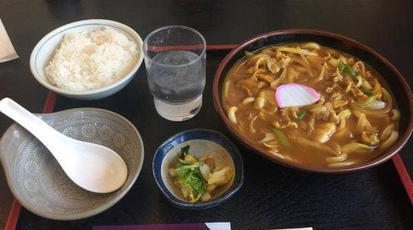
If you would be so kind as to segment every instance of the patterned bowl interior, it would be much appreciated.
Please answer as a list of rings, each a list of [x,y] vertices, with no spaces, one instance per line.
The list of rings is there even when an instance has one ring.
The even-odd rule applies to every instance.
[[[101,144],[114,150],[123,158],[127,165],[128,171],[128,177],[126,183],[117,191],[105,194],[100,194],[89,192],[79,187],[71,181],[51,154],[38,140],[18,124],[13,124],[4,134],[0,142],[0,157],[10,189],[18,201],[28,210],[40,216],[51,219],[68,220],[79,219],[91,216],[106,210],[122,198],[133,185],[141,171],[144,155],[144,148],[140,134],[128,120],[117,114],[106,110],[91,108],[81,108],[62,111],[55,113],[38,115],[39,117],[60,132],[75,139]]]

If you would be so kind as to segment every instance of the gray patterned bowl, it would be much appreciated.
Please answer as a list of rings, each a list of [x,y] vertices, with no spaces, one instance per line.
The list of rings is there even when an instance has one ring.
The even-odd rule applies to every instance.
[[[79,187],[69,179],[52,155],[37,139],[16,123],[11,125],[0,140],[0,159],[3,166],[8,184],[15,198],[27,209],[35,214],[49,219],[66,220],[82,219],[99,213],[109,208],[119,201],[129,190],[133,185],[141,170],[144,158],[144,146],[139,132],[128,120],[117,114],[106,110],[93,108],[79,108],[48,114],[37,115],[43,120],[60,132],[75,139],[101,144],[114,150],[125,160],[128,170],[128,177],[124,185],[117,191],[105,194],[92,193]]]

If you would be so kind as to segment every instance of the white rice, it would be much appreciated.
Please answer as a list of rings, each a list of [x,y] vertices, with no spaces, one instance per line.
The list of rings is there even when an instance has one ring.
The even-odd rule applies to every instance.
[[[75,91],[84,91],[101,88],[109,85],[120,80],[131,70],[138,60],[138,47],[136,43],[129,40],[124,34],[109,27],[103,27],[89,33],[83,32],[66,34],[62,40],[60,46],[55,52],[54,56],[44,70],[47,78],[52,84],[60,88]]]

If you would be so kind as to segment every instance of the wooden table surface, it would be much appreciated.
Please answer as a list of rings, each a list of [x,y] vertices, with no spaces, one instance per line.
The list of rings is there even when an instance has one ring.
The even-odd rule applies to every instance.
[[[280,166],[248,151],[243,146],[239,146],[243,153],[246,169],[245,185],[232,199],[216,208],[202,211],[190,212],[176,209],[160,196],[151,174],[151,160],[156,147],[166,138],[180,131],[192,128],[209,128],[218,130],[231,137],[222,126],[210,100],[205,103],[198,117],[182,123],[172,123],[155,116],[150,124],[159,124],[164,130],[152,130],[150,125],[142,123],[142,116],[150,116],[155,113],[150,97],[143,67],[134,79],[124,90],[109,98],[95,101],[78,101],[57,97],[55,110],[77,107],[89,106],[105,108],[121,114],[130,120],[142,134],[145,145],[145,160],[142,172],[135,185],[124,199],[105,212],[83,220],[62,222],[40,218],[23,208],[18,219],[16,229],[90,229],[95,225],[199,222],[214,221],[231,221],[233,229],[262,229],[312,226],[316,229],[413,229],[413,208],[399,175],[392,161],[362,172],[342,175],[318,175],[300,172]],[[406,0],[335,0],[314,0],[310,1],[292,0],[227,1],[209,0],[140,1],[114,0],[0,0],[0,17],[20,58],[0,65],[0,98],[11,97],[32,112],[42,112],[49,91],[35,81],[30,71],[29,62],[30,53],[38,41],[48,32],[67,23],[84,19],[98,18],[119,21],[135,29],[143,38],[150,32],[159,27],[172,24],[181,24],[194,28],[203,34],[209,45],[228,45],[237,44],[255,35],[274,30],[296,28],[318,29],[336,33],[352,38],[374,49],[393,63],[413,87],[413,67],[412,63],[413,45],[413,30],[412,1]],[[0,167],[0,229],[5,227],[13,199],[6,182],[3,168]],[[207,71],[208,83],[205,95],[211,97],[212,89],[211,83],[216,67],[228,51],[208,50]],[[411,139],[400,154],[409,174],[413,176],[413,144]],[[13,122],[0,114],[0,136]],[[135,103],[143,100],[135,98],[142,96],[148,99],[145,109]]]

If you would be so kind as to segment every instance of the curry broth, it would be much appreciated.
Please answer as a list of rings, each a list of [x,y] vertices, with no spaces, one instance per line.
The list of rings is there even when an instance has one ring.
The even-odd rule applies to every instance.
[[[231,68],[224,81],[223,90],[223,105],[231,124],[251,142],[258,148],[283,159],[297,162],[301,164],[316,167],[326,166],[333,167],[341,167],[364,162],[376,156],[395,142],[398,137],[398,125],[400,114],[382,77],[371,67],[351,55],[311,42],[307,43],[293,43],[267,47],[253,53],[248,53]],[[291,106],[279,108],[275,94],[278,86],[288,83],[296,83],[310,87],[317,91],[321,97],[316,103],[303,106]]]

